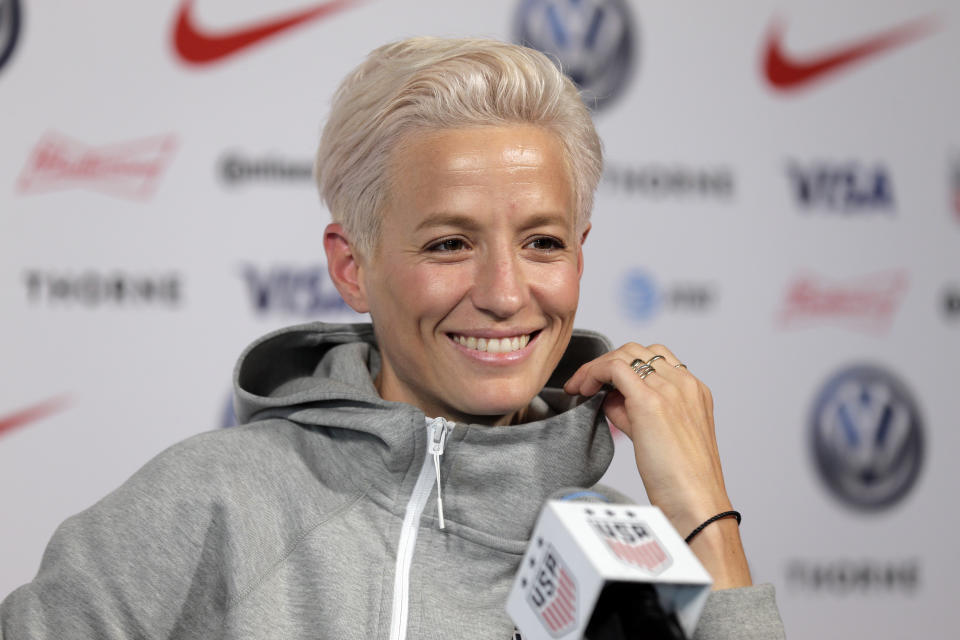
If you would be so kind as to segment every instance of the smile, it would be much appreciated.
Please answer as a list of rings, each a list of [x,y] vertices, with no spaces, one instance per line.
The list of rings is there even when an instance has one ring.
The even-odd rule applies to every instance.
[[[531,338],[531,334],[525,334],[500,338],[479,338],[472,336],[466,336],[453,334],[449,334],[450,338],[454,341],[468,349],[489,353],[508,353],[520,350],[527,346]]]

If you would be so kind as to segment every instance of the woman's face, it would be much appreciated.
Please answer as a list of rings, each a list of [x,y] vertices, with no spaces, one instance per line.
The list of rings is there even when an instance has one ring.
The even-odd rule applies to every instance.
[[[393,155],[393,183],[383,221],[382,235],[374,254],[361,264],[359,273],[383,358],[377,385],[383,398],[417,405],[429,416],[495,424],[509,423],[543,387],[568,344],[577,307],[582,264],[581,237],[576,233],[572,193],[559,141],[549,132],[531,125],[444,130],[412,135]]]

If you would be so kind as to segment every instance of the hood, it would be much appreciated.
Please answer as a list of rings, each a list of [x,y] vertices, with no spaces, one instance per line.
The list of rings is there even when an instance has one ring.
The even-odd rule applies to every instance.
[[[278,330],[253,343],[242,355],[234,372],[235,408],[239,423],[280,417],[327,435],[337,455],[357,463],[350,473],[364,476],[364,481],[388,504],[401,504],[426,451],[425,415],[417,408],[405,403],[382,400],[372,382],[380,369],[380,356],[371,324],[330,324],[317,322]],[[589,487],[597,483],[613,459],[613,442],[600,408],[604,393],[588,398],[568,396],[561,386],[582,364],[610,350],[609,340],[593,331],[575,330],[566,352],[537,400],[541,420],[501,427],[456,423],[449,439],[442,467],[445,514],[454,532],[469,530],[483,537],[525,540],[543,501],[556,489],[573,486]]]

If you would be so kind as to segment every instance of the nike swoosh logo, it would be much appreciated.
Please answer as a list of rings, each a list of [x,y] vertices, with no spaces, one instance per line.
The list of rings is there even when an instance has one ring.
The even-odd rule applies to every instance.
[[[173,37],[175,50],[184,61],[196,65],[204,65],[219,61],[235,54],[253,45],[297,26],[333,13],[357,3],[358,0],[331,0],[301,11],[281,17],[266,20],[243,28],[215,33],[207,32],[197,26],[192,11],[194,0],[183,0],[177,13]]]
[[[903,45],[928,34],[938,26],[933,18],[925,18],[904,24],[860,41],[840,46],[826,52],[801,58],[786,54],[783,49],[783,25],[778,21],[774,21],[768,32],[764,55],[764,69],[767,79],[774,88],[785,91],[802,88],[824,77],[848,67],[857,62],[893,48]]]
[[[7,431],[41,419],[64,408],[67,403],[67,398],[63,396],[59,396],[45,401],[5,416],[0,417],[0,435]]]

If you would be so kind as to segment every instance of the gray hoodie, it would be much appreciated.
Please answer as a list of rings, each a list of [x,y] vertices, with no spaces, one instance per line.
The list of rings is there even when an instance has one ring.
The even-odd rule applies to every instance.
[[[579,365],[610,349],[600,335],[578,331],[553,378],[537,402],[544,419],[503,429],[428,419],[414,406],[382,400],[371,383],[381,363],[370,326],[311,324],[277,331],[251,345],[242,356],[235,373],[237,415],[243,426],[202,434],[167,449],[95,506],[63,522],[51,540],[35,580],[12,593],[0,606],[0,639],[170,638],[509,639],[514,628],[504,610],[505,598],[543,500],[560,487],[595,485],[609,464],[614,448],[599,407],[602,397],[572,399],[559,388]],[[770,587],[752,587],[712,595],[697,633],[698,638],[777,638],[783,635]]]

